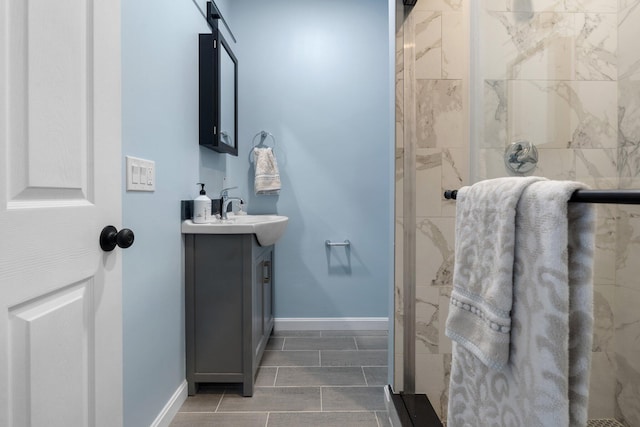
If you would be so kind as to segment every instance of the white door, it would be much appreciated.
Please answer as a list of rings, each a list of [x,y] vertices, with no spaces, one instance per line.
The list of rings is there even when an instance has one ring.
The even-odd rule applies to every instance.
[[[0,426],[118,426],[122,424],[121,249],[104,253],[98,245],[99,233],[106,224],[121,226],[120,105],[120,0],[0,0]]]

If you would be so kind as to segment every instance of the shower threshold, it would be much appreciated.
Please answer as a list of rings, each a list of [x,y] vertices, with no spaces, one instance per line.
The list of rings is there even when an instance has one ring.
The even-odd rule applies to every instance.
[[[387,385],[385,392],[390,421],[393,427],[442,427],[443,425],[437,415],[430,402],[425,394],[408,394],[404,393],[394,394],[391,389],[391,386]]]
[[[385,401],[389,417],[390,424],[394,427],[441,427],[446,426],[439,419],[426,395],[422,394],[406,394],[404,393],[394,394],[389,384],[385,388]],[[588,421],[587,427],[624,427],[624,425],[615,419],[592,419]]]

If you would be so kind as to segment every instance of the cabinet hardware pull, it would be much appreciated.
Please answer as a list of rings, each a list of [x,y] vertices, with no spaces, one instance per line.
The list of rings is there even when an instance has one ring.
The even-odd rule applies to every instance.
[[[264,261],[263,264],[263,283],[270,283],[271,279],[271,262],[269,261]]]

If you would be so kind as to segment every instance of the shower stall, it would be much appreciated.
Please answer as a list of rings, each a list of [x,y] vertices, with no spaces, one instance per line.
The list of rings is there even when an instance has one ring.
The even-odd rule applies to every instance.
[[[455,202],[441,197],[445,189],[454,189],[485,179],[516,174],[505,163],[505,150],[513,143],[531,142],[537,149],[537,162],[528,175],[582,181],[595,189],[640,188],[640,14],[640,0],[419,0],[412,8],[396,0],[396,247],[394,363],[394,391],[426,394],[441,419],[446,419],[448,379],[451,362],[451,342],[444,336],[453,271]],[[629,427],[640,426],[640,231],[640,205],[597,205],[598,218],[594,279],[594,331],[589,418],[616,421]]]

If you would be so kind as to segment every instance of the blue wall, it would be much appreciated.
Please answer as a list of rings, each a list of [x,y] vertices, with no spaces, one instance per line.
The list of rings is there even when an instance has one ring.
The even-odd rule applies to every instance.
[[[204,8],[205,0],[122,0],[123,156],[130,155],[156,161],[156,191],[152,193],[123,192],[123,225],[136,231],[136,243],[123,254],[124,379],[124,426],[149,426],[185,378],[184,332],[184,286],[183,249],[179,217],[179,201],[197,196],[196,182],[205,181],[213,198],[224,184],[241,186],[237,193],[248,199],[251,212],[277,212],[291,217],[289,229],[276,248],[276,316],[281,317],[329,317],[386,316],[392,269],[392,185],[393,149],[392,92],[386,0],[361,0],[292,2],[288,0],[216,0],[239,42],[232,45],[240,61],[240,154],[237,158],[198,148],[197,33],[210,31],[197,5]],[[281,197],[254,197],[248,159],[251,137],[262,128],[275,134],[284,188]],[[354,243],[348,260],[344,251],[325,252],[324,239],[340,240],[348,238]]]
[[[224,162],[212,154],[202,152],[198,145],[198,33],[208,31],[208,26],[192,1],[156,0],[122,0],[122,60],[123,156],[130,155],[156,161],[156,191],[151,193],[123,192],[123,225],[134,230],[136,237],[135,245],[123,252],[124,379],[124,426],[138,427],[150,425],[185,378],[183,255],[180,229],[179,200],[193,197],[197,192],[196,184],[200,179],[197,165],[204,164],[211,180],[224,174]]]
[[[279,213],[290,217],[288,229],[276,246],[275,317],[385,317],[388,312],[388,291],[391,286],[393,263],[392,238],[393,218],[390,204],[393,186],[393,86],[390,68],[389,8],[387,0],[325,0],[321,1],[259,0],[236,0],[228,4],[233,23],[232,29],[239,42],[232,46],[239,60],[240,86],[240,150],[239,157],[227,159],[227,178],[229,185],[239,185],[238,194],[247,199],[249,213]],[[248,158],[253,136],[262,129],[273,133],[277,140],[276,148],[283,188],[279,197],[253,195],[253,184]],[[334,241],[351,240],[351,252],[338,248],[327,252],[324,243],[328,239]]]

